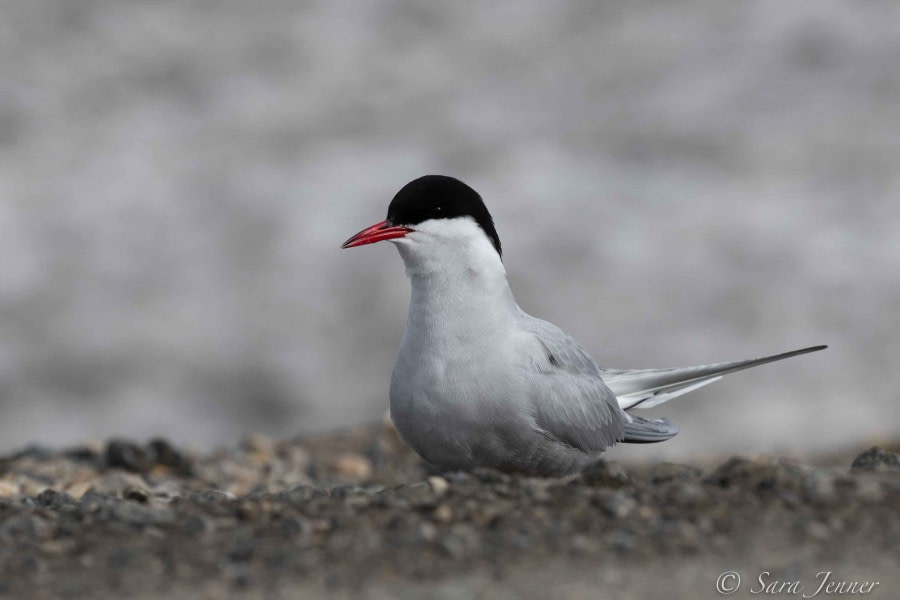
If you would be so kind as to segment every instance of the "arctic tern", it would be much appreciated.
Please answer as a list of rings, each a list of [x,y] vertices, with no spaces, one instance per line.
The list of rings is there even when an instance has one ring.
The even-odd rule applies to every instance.
[[[342,249],[388,240],[397,246],[412,285],[409,315],[390,385],[390,414],[400,435],[420,456],[441,470],[456,471],[484,467],[536,476],[563,476],[578,471],[616,443],[648,443],[666,441],[679,432],[668,419],[647,419],[631,414],[633,410],[652,407],[721,379],[724,374],[826,348],[817,346],[761,358],[685,368],[628,370],[601,368],[575,340],[554,325],[526,314],[516,303],[506,277],[501,245],[492,217],[478,193],[458,179],[430,174],[408,183],[393,197],[385,220],[349,238]]]

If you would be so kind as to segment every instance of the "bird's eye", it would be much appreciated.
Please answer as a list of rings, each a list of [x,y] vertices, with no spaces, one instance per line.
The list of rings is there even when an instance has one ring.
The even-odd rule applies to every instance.
[[[444,210],[443,206],[437,205],[439,206],[435,206],[432,210],[432,215],[438,217],[443,215],[444,214]]]

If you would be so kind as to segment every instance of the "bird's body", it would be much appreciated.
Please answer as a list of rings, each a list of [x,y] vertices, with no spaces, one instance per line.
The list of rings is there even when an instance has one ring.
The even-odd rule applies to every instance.
[[[349,239],[345,248],[390,238],[400,250],[412,288],[408,321],[392,377],[390,391],[391,416],[399,432],[418,454],[442,470],[463,470],[485,467],[540,476],[560,476],[579,470],[617,442],[654,442],[672,438],[678,430],[666,420],[647,420],[628,414],[627,409],[654,405],[716,380],[722,374],[785,356],[696,368],[635,371],[601,369],[576,341],[554,325],[528,315],[518,307],[508,283],[494,224],[479,196],[463,183],[449,177],[427,176],[409,183],[392,201],[387,220]]]
[[[398,431],[419,454],[438,467],[453,470],[469,468],[474,465],[546,475],[562,474],[578,467],[588,458],[584,452],[542,433],[538,421],[541,387],[537,380],[556,370],[537,332],[552,332],[553,325],[531,318],[517,307],[499,256],[475,223],[468,219],[459,219],[449,227],[455,252],[448,252],[443,241],[432,239],[421,245],[411,241],[397,243],[412,285],[409,316],[391,383],[391,413]],[[620,412],[608,389],[604,399],[598,392],[597,401],[611,414]],[[597,376],[593,378],[599,392],[605,387]],[[436,236],[425,226],[420,232]],[[613,427],[610,433],[622,433]],[[557,329],[553,335],[564,336]]]

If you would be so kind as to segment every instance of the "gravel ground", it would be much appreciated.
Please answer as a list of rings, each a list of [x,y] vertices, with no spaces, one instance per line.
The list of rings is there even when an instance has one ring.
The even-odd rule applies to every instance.
[[[737,571],[745,580],[736,597],[750,597],[763,570],[770,581],[802,581],[808,595],[817,589],[816,573],[832,570],[834,579],[877,582],[872,597],[897,598],[900,482],[900,456],[895,445],[821,459],[818,466],[799,465],[776,458],[732,458],[717,465],[624,465],[604,461],[566,480],[536,480],[486,471],[469,474],[441,474],[431,471],[385,427],[373,426],[314,438],[277,442],[261,437],[246,438],[239,447],[202,455],[183,451],[160,439],[143,445],[121,440],[58,451],[34,447],[0,458],[0,596],[15,598],[229,597],[278,598],[335,596],[384,598],[555,597],[587,598],[716,597],[715,580],[723,571]]]

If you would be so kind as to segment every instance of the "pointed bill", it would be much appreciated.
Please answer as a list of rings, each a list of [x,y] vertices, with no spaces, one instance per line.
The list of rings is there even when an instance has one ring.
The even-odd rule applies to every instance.
[[[344,243],[340,248],[345,249],[403,237],[414,230],[410,228],[402,226],[394,226],[389,221],[385,220],[361,231],[353,236]]]

